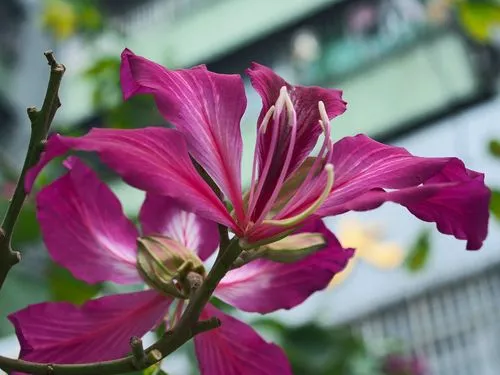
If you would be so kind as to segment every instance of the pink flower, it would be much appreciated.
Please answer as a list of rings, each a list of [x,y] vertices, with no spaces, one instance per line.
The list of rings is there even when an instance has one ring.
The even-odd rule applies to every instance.
[[[190,212],[171,198],[148,193],[140,211],[139,219],[142,234],[124,214],[119,201],[107,186],[98,179],[94,172],[73,156],[64,163],[69,172],[41,190],[37,196],[38,217],[46,246],[53,259],[70,270],[74,276],[89,283],[111,281],[120,284],[143,283],[137,265],[137,243],[158,235],[167,236],[172,249],[181,252],[191,248],[193,259],[206,260],[218,246],[218,232],[216,224]],[[21,343],[21,359],[46,363],[79,363],[115,359],[128,353],[130,337],[143,335],[164,320],[170,328],[176,323],[167,316],[177,301],[174,315],[180,314],[184,303],[154,288],[143,291],[102,297],[78,307],[67,303],[43,303],[30,306],[9,316]],[[336,238],[320,221],[307,223],[300,231],[321,233],[327,242],[326,247],[292,264],[280,263],[260,259],[230,271],[220,283],[215,293],[218,298],[244,311],[265,313],[298,305],[316,291],[325,288],[334,274],[342,270],[352,254],[352,250],[342,248]],[[250,326],[218,310],[209,303],[202,313],[201,319],[216,317],[222,322],[221,327],[198,335],[194,338],[196,352],[202,375],[236,374],[269,375],[291,374],[290,366],[283,352],[278,346],[264,341]]]
[[[422,220],[436,223],[439,231],[467,241],[467,249],[479,249],[487,234],[489,191],[484,184],[484,175],[467,169],[458,158],[426,158],[414,156],[404,149],[381,144],[363,135],[344,138],[332,145],[330,138],[330,120],[344,112],[346,105],[340,91],[315,87],[292,86],[268,68],[255,63],[247,71],[253,86],[262,98],[262,108],[258,121],[252,182],[248,194],[242,195],[241,174],[242,139],[240,132],[240,121],[247,104],[241,76],[212,73],[203,66],[173,72],[126,49],[122,54],[121,79],[124,98],[145,93],[153,94],[161,114],[177,129],[151,128],[128,130],[94,129],[84,136],[77,138],[55,135],[50,138],[39,164],[29,172],[25,187],[28,192],[36,175],[51,159],[70,150],[94,151],[129,184],[149,192],[178,199],[199,215],[227,226],[239,237],[250,243],[269,241],[297,227],[308,218],[337,215],[347,211],[372,209],[387,201],[398,203]],[[234,208],[230,211],[193,167],[190,155],[205,169]],[[324,138],[318,157],[307,158],[322,133]]]

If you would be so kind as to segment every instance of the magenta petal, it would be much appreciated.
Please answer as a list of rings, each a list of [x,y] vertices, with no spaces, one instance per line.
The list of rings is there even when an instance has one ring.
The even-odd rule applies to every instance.
[[[214,294],[222,300],[242,310],[250,312],[268,313],[280,309],[290,309],[300,304],[316,291],[324,289],[336,274],[343,270],[354,253],[352,249],[344,249],[334,235],[329,231],[321,220],[314,220],[301,228],[298,232],[309,232],[322,233],[325,237],[327,244],[325,248],[310,255],[300,261],[293,263],[279,263],[266,260],[256,260],[244,266],[231,271],[222,279]]]
[[[489,205],[491,193],[484,183],[484,175],[467,169],[460,160],[454,159],[440,174],[430,179],[423,184],[421,190],[436,191],[433,195],[426,199],[415,199],[411,193],[399,199],[398,203],[403,204],[416,216],[422,220],[436,223],[439,231],[446,234],[450,234],[459,239],[467,240],[467,250],[479,250],[487,235],[489,215]]]
[[[143,231],[143,235],[160,234],[170,237],[178,241],[188,249],[195,251],[202,260],[207,259],[216,249],[219,241],[217,223],[200,217],[186,209],[186,207],[179,202],[169,197],[160,196],[152,194],[147,194],[139,215],[139,219],[141,223]]]
[[[391,201],[404,205],[416,216],[425,221],[436,222],[439,231],[468,241],[467,249],[479,249],[486,236],[489,215],[488,206],[490,193],[483,180],[483,175],[465,168],[462,162],[455,158],[429,158],[415,157],[403,148],[384,145],[361,135],[342,139],[334,145],[331,161],[334,165],[336,181],[331,195],[316,214],[322,216],[336,215],[351,210],[369,210],[377,207],[386,201]],[[387,192],[383,189],[398,189]]]
[[[472,171],[466,170],[458,159],[454,159],[437,177],[427,180],[423,185],[387,192],[382,189],[373,190],[364,194],[357,198],[335,207],[336,212],[345,212],[350,210],[361,211],[373,209],[388,201],[398,203],[404,206],[418,218],[428,222],[435,222],[438,230],[442,233],[452,235],[458,239],[467,240],[467,250],[476,250],[480,248],[486,236],[488,227],[490,190],[484,184],[483,175],[479,175]],[[470,175],[468,179],[461,181],[448,173],[454,169],[461,169],[463,176]],[[446,176],[453,181],[441,181],[442,176]]]
[[[102,161],[117,172],[127,183],[142,190],[162,195],[172,196],[180,200],[198,213],[215,221],[234,227],[233,221],[224,205],[196,171],[189,156],[184,138],[177,130],[158,127],[150,127],[141,129],[125,130],[103,129],[94,128],[87,135],[80,137],[66,137],[58,135],[52,136],[46,146],[38,165],[30,170],[30,181],[34,179],[39,171],[53,158],[62,154],[70,149],[82,151],[92,151],[97,152]]]
[[[20,358],[26,360],[47,363],[63,364],[68,363],[81,363],[116,359],[130,352],[129,340],[133,336],[142,336],[154,327],[164,317],[172,301],[154,291],[143,291],[133,293],[114,295],[92,300],[79,307],[66,302],[34,304],[9,316],[9,320],[14,324],[21,347]]]
[[[247,73],[251,80],[252,85],[262,98],[262,109],[259,118],[259,126],[270,107],[274,105],[279,96],[281,87],[286,86],[297,115],[297,129],[296,142],[288,175],[292,173],[304,160],[313,149],[322,130],[319,124],[320,116],[318,106],[319,100],[324,102],[327,114],[330,120],[346,111],[346,103],[342,99],[342,91],[333,89],[327,89],[315,86],[308,87],[299,85],[295,86],[291,85],[269,68],[253,62]],[[267,155],[272,131],[267,131],[260,150],[259,160],[261,167]],[[286,144],[290,139],[290,127],[283,127],[284,133],[280,135],[280,150],[287,150]]]
[[[101,182],[94,172],[75,157],[65,162],[69,172],[41,190],[37,196],[37,217],[40,223],[43,238],[50,254],[54,260],[71,271],[76,277],[89,283],[108,281],[124,284],[137,282],[141,280],[136,270],[136,240],[138,233],[132,222],[125,217],[119,200],[105,184]]]
[[[246,100],[242,78],[238,75],[227,75],[210,72],[203,66],[190,69],[172,71],[142,57],[136,55],[126,48],[122,54],[121,77],[122,88],[125,99],[139,93],[153,94],[159,109],[163,116],[185,135],[191,154],[206,170],[233,204],[239,218],[243,219],[243,208],[241,194],[241,168],[242,142],[240,130],[240,122],[246,107]]]
[[[207,305],[202,313],[201,319],[218,318],[222,323],[221,327],[198,335],[194,337],[195,348],[201,375],[292,375],[291,367],[282,349],[276,345],[265,341],[248,325],[218,310],[211,305]]]

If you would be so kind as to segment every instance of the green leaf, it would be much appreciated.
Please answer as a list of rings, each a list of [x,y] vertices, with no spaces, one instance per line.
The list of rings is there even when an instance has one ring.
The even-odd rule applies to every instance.
[[[14,231],[12,239],[14,247],[19,246],[25,243],[37,241],[40,237],[40,230],[38,222],[36,218],[36,213],[34,205],[30,202],[26,202],[23,207],[19,215]],[[0,214],[2,215],[6,212],[8,205],[8,201],[3,198],[0,202]]]
[[[430,234],[427,230],[421,232],[414,243],[409,253],[406,258],[405,262],[405,266],[409,271],[414,272],[420,271],[424,268],[428,261],[430,253]]]
[[[152,366],[151,366],[143,371],[142,375],[168,375],[168,373],[167,373],[161,369],[159,364],[157,364]]]
[[[82,304],[96,295],[101,289],[102,285],[98,284],[90,285],[73,277],[70,272],[54,263],[51,263],[48,268],[47,275],[51,297],[55,301],[65,301],[77,304]]]
[[[458,17],[461,24],[467,34],[472,38],[478,42],[490,42],[494,35],[494,30],[500,23],[500,5],[487,1],[461,1],[458,5]]]
[[[102,58],[95,61],[94,64],[84,71],[83,75],[87,78],[92,78],[101,74],[107,74],[112,75],[110,74],[116,75],[116,71],[119,70],[120,62],[120,58],[113,56],[106,56]]]
[[[35,208],[33,204],[25,204],[22,209],[17,222],[13,235],[13,241],[14,245],[22,243],[37,241],[40,237],[40,230],[38,222],[36,216],[36,212]]]
[[[492,189],[491,192],[492,193],[490,203],[490,210],[493,215],[496,219],[500,221],[500,190]]]
[[[216,297],[212,296],[210,300],[210,303],[218,309],[221,310],[226,313],[231,313],[235,311],[236,309],[232,306],[219,299]]]
[[[490,154],[495,157],[500,158],[500,140],[498,139],[494,139],[489,141],[488,147]]]

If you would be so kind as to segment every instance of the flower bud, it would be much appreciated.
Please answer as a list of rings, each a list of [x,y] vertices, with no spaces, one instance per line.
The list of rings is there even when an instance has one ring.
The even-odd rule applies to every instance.
[[[205,275],[203,264],[196,254],[178,242],[170,238],[161,236],[149,236],[138,239],[137,269],[147,284],[151,287],[170,296],[181,298],[189,298],[189,286],[186,279],[187,275],[191,272],[199,273],[202,277]]]

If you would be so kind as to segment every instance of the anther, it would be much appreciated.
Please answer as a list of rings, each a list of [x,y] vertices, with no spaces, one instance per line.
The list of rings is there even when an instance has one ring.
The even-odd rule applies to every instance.
[[[288,125],[293,127],[296,123],[296,117],[294,107],[290,97],[287,91],[286,92],[286,87],[282,87],[285,89],[285,102],[287,110],[288,118]]]
[[[267,129],[267,127],[271,118],[274,113],[275,109],[275,107],[273,104],[266,113],[264,117],[260,127],[259,126],[259,131],[263,133],[265,133]]]
[[[281,87],[279,96],[277,100],[276,99],[275,108],[276,106],[275,116],[280,116],[284,106],[286,103],[286,98],[288,95],[286,86],[282,86],[284,87]]]
[[[324,125],[324,126],[328,126],[330,121],[328,117],[327,111],[323,101],[319,101],[318,103],[318,107],[321,119]]]

